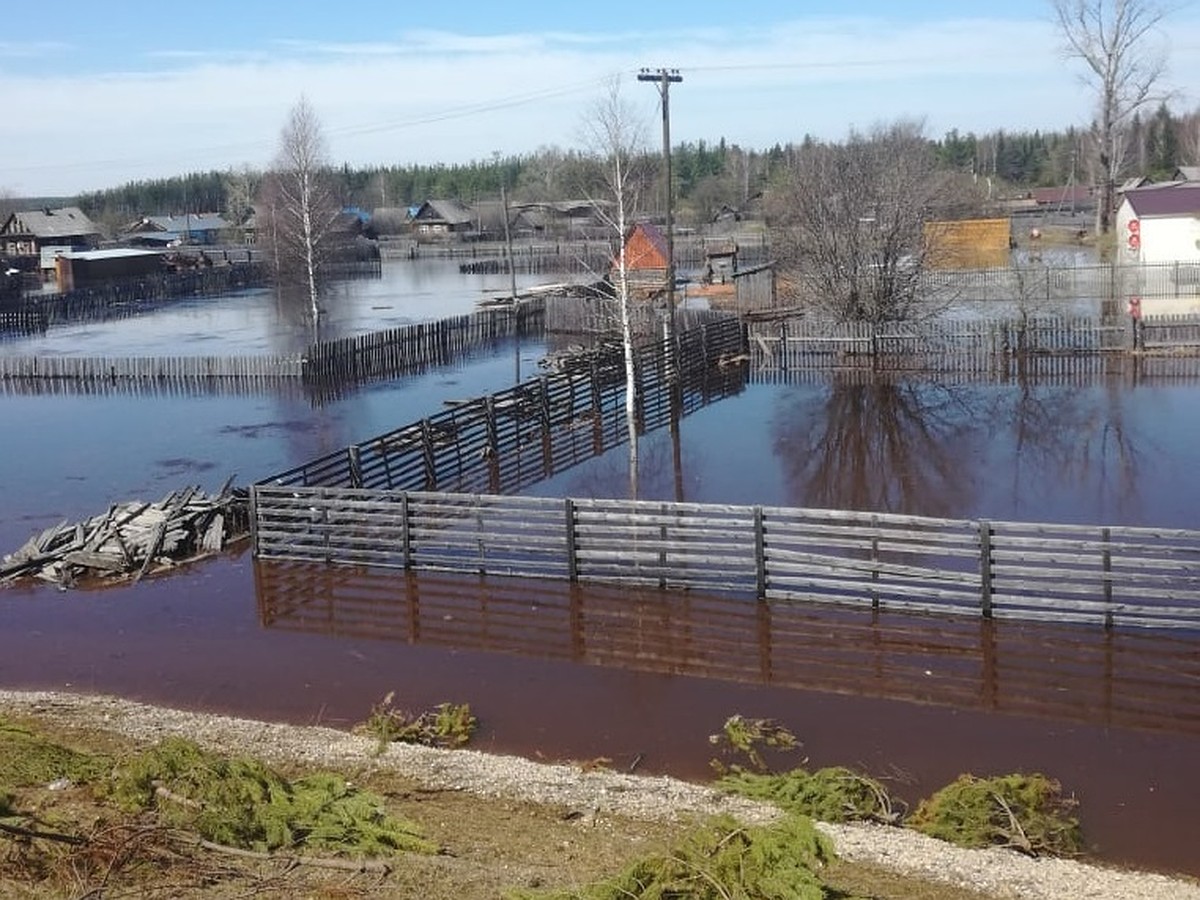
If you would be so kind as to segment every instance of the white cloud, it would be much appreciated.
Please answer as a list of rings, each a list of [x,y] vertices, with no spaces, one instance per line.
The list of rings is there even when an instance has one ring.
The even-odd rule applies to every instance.
[[[350,43],[292,40],[273,43],[271,52],[152,51],[163,64],[157,72],[39,78],[0,73],[0,94],[7,98],[6,113],[19,125],[0,146],[0,186],[18,193],[67,193],[188,171],[270,162],[283,118],[302,93],[322,118],[334,159],[354,164],[464,161],[527,151],[549,144],[576,146],[580,123],[608,75],[663,65],[680,66],[685,81],[672,90],[672,135],[675,140],[726,139],[757,148],[798,140],[806,133],[835,139],[851,129],[902,117],[923,118],[929,131],[1054,128],[1084,124],[1091,117],[1092,96],[1060,54],[1048,22],[970,19],[907,25],[858,19],[796,21],[763,28],[698,29],[652,34],[514,34],[477,37],[439,31],[409,31],[392,40]],[[1197,55],[1174,51],[1172,83],[1197,83]],[[652,120],[658,92],[632,81],[625,92]],[[1200,45],[1200,27],[1182,22],[1173,32],[1175,47]]]

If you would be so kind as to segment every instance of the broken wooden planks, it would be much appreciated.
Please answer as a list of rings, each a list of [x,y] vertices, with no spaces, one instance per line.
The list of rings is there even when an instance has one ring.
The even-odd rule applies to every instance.
[[[69,587],[89,580],[140,579],[148,574],[217,553],[236,540],[248,536],[248,494],[242,489],[232,489],[232,479],[215,495],[208,495],[194,486],[175,491],[156,503],[135,501],[114,505],[105,513],[74,524],[63,522],[34,536],[15,552],[0,559],[0,584],[34,578]]]

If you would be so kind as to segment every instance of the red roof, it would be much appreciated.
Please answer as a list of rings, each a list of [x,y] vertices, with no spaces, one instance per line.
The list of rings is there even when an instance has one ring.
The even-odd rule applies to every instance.
[[[1137,216],[1142,217],[1192,215],[1200,215],[1200,182],[1176,182],[1148,186],[1126,191],[1124,196]]]
[[[652,223],[639,223],[632,228],[625,244],[627,269],[632,271],[641,270],[665,270],[667,266],[667,249],[665,235]]]

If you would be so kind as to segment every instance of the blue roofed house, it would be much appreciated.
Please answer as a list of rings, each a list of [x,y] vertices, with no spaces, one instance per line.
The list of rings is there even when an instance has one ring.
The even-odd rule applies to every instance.
[[[181,215],[145,216],[128,226],[122,234],[122,242],[133,245],[166,247],[187,244],[212,246],[220,242],[223,234],[231,228],[230,224],[217,213],[186,213]]]

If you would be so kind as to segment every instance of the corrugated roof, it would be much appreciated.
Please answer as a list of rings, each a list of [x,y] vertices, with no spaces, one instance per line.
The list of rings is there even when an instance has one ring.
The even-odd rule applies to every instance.
[[[30,234],[40,239],[50,239],[99,235],[99,230],[79,208],[74,206],[51,209],[21,211],[14,213],[4,232],[8,234]]]
[[[470,212],[455,200],[430,199],[425,202],[414,218],[420,218],[424,216],[424,209],[428,208],[434,214],[433,218],[439,219],[450,225],[458,225],[469,224],[472,220]]]
[[[1200,182],[1174,182],[1152,185],[1128,191],[1124,195],[1133,210],[1139,217],[1200,215]]]
[[[78,251],[60,254],[64,257],[75,260],[91,261],[118,258],[156,256],[161,256],[160,251],[134,249],[130,248],[112,248],[112,249],[89,251]]]

